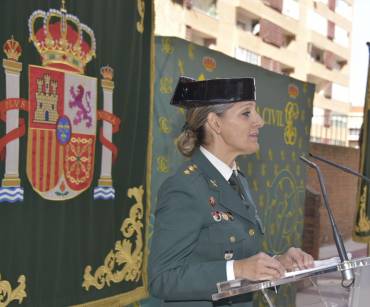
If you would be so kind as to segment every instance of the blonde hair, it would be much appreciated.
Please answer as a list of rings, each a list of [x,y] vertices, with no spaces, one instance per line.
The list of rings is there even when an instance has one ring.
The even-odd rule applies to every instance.
[[[177,139],[177,147],[181,154],[186,157],[190,157],[193,153],[197,147],[206,143],[207,138],[207,134],[205,129],[205,125],[209,113],[214,113],[217,115],[222,116],[226,110],[230,108],[234,104],[217,104],[213,105],[209,105],[202,107],[198,107],[187,109],[186,114],[186,121],[182,130],[180,134]]]

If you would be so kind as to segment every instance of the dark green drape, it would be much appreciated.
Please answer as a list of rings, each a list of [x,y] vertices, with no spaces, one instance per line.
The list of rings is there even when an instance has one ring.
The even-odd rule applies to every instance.
[[[151,41],[152,37],[152,0],[104,0],[66,1],[66,10],[92,29],[96,38],[96,57],[87,64],[85,75],[98,78],[97,93],[97,110],[103,109],[103,93],[100,84],[100,67],[108,65],[114,69],[113,114],[121,120],[120,130],[113,135],[113,143],[118,147],[118,158],[112,169],[112,176],[115,198],[110,200],[93,200],[93,190],[97,185],[100,173],[102,147],[98,135],[102,120],[97,123],[97,139],[95,150],[94,178],[89,188],[75,198],[57,202],[44,199],[35,192],[26,175],[27,160],[26,156],[27,132],[20,140],[20,156],[19,174],[24,192],[24,201],[14,203],[0,202],[0,293],[2,282],[9,282],[12,291],[4,294],[17,296],[18,278],[24,274],[26,295],[22,302],[22,306],[44,307],[74,305],[114,297],[94,305],[104,306],[121,305],[140,299],[146,295],[145,286],[146,272],[144,267],[146,222],[146,167],[150,104]],[[2,15],[0,22],[0,43],[2,44],[12,36],[21,44],[23,51],[19,60],[23,65],[20,79],[21,85],[20,97],[28,99],[28,65],[41,65],[40,56],[34,46],[28,39],[28,18],[36,10],[60,9],[61,1],[53,0],[2,0],[0,4]],[[138,188],[143,187],[142,209],[138,210],[136,227],[140,233],[124,237],[121,228],[125,219],[129,224],[130,209],[141,200],[127,194],[130,188]],[[91,276],[103,265],[109,271],[101,275],[102,290],[91,284],[87,290],[82,287],[86,267],[91,265]],[[138,272],[124,272],[116,281],[109,277],[109,272],[115,274],[136,261]],[[0,100],[5,99],[5,72],[0,70]],[[0,123],[0,137],[5,136],[5,122]],[[111,262],[104,263],[111,251],[115,256]],[[4,174],[5,163],[0,161],[0,176]],[[27,127],[28,114],[20,110],[20,117],[25,118]],[[8,306],[18,306],[19,301],[15,297]],[[9,299],[0,296],[0,305]],[[138,23],[143,25],[143,32],[138,31]],[[133,251],[137,248],[142,249],[133,257]],[[138,8],[145,6],[144,13]]]

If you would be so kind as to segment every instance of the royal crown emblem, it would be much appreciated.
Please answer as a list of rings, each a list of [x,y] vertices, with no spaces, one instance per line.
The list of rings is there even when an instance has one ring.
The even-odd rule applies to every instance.
[[[16,41],[12,35],[11,39],[8,40],[4,43],[3,50],[9,60],[18,61],[19,57],[21,56],[22,50],[21,46],[20,46],[19,42]]]
[[[105,122],[99,133],[99,140],[102,144],[102,155],[100,167],[100,177],[93,192],[94,199],[111,199],[116,197],[111,173],[112,165],[118,154],[117,147],[111,142],[113,133],[118,132],[120,121],[111,111],[113,109],[114,71],[110,66],[103,66],[100,71],[102,77],[101,86],[104,95],[103,110],[97,110],[98,78],[83,75],[86,65],[95,55],[96,44],[94,32],[75,16],[68,14],[63,1],[61,10],[51,9],[46,12],[38,10],[31,15],[28,22],[30,39],[41,56],[42,66],[29,65],[29,96],[27,100],[19,98],[20,76],[22,69],[22,63],[18,62],[22,49],[20,45],[13,37],[5,42],[3,50],[8,58],[3,60],[7,86],[6,99],[0,102],[0,118],[6,122],[6,135],[0,138],[0,151],[4,152],[6,146],[5,172],[0,191],[0,201],[14,202],[23,200],[23,190],[19,177],[19,140],[26,132],[25,121],[19,117],[19,108],[28,112],[27,148],[27,176],[33,188],[41,197],[52,200],[64,200],[73,198],[89,188],[94,179],[95,151],[97,140],[97,121],[101,120]]]
[[[86,25],[80,22],[76,16],[68,14],[63,6],[61,10],[51,9],[47,12],[39,10],[35,11],[31,16],[28,23],[30,39],[40,54],[42,59],[42,65],[72,70],[83,74],[86,64],[95,56],[96,46],[96,42],[94,32]],[[43,25],[39,28],[35,27],[38,23]]]

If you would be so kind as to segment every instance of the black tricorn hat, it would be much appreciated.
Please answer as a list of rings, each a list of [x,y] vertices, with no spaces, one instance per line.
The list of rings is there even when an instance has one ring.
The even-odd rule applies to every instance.
[[[180,76],[179,80],[172,98],[170,104],[176,106],[186,108],[190,108],[218,104],[224,104],[242,101],[256,101],[255,84],[255,78],[236,78],[214,79],[198,81],[188,77]]]

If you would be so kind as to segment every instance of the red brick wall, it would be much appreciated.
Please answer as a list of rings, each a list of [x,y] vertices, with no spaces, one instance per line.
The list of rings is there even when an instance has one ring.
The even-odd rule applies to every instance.
[[[356,199],[358,179],[356,177],[318,161],[316,161],[323,173],[325,184],[328,194],[329,204],[332,210],[339,229],[342,235],[344,240],[350,238],[352,233],[354,220],[357,208]],[[359,166],[359,150],[353,148],[314,143],[310,143],[310,150],[311,153],[350,168],[358,172]],[[323,199],[321,198],[322,205],[320,209],[320,245],[333,244],[332,230],[329,222],[327,212],[323,205]],[[320,193],[320,188],[316,172],[312,169],[308,169],[308,173],[307,184],[309,188]]]

